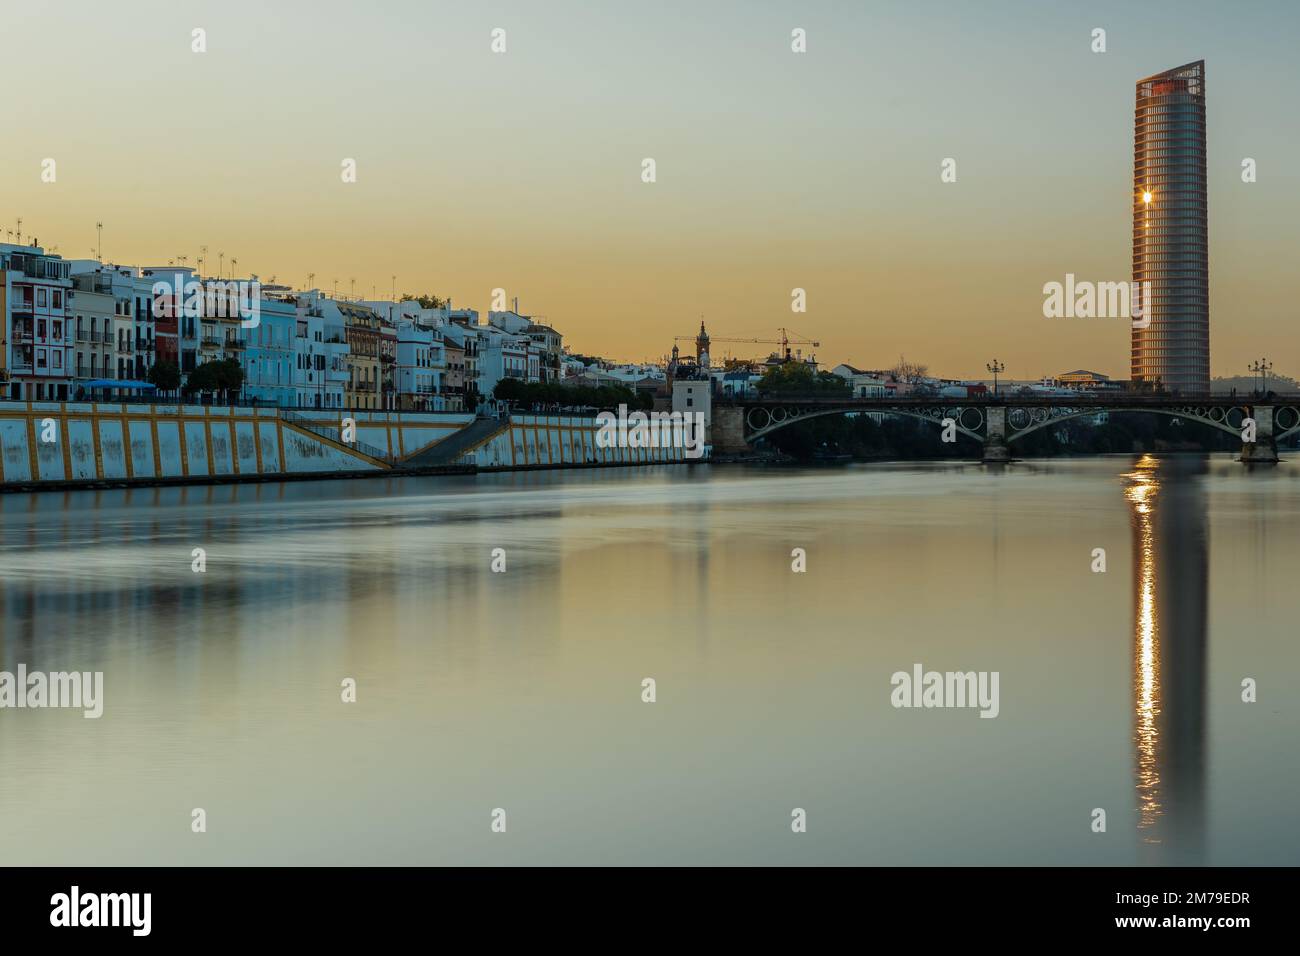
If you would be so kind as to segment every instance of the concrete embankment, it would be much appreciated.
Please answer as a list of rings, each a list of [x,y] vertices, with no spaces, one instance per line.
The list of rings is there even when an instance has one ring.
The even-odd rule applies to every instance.
[[[146,404],[0,402],[0,492],[133,485],[196,484],[378,476],[400,474],[443,474],[512,469],[673,463],[685,460],[680,448],[600,448],[594,418],[572,416],[516,415],[507,420],[479,419],[468,413],[329,411],[284,411],[274,408]],[[345,417],[355,422],[355,433],[344,443]]]

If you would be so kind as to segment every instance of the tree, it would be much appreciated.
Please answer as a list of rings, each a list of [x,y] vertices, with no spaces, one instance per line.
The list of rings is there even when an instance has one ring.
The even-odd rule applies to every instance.
[[[493,395],[495,399],[525,407],[552,405],[572,407],[591,407],[599,409],[615,409],[620,405],[625,405],[631,410],[640,409],[647,410],[653,407],[653,398],[648,394],[636,392],[624,385],[588,386],[576,386],[553,383],[526,383],[514,378],[503,378],[494,386]]]
[[[408,293],[404,293],[401,297],[401,301],[414,301],[418,303],[421,308],[430,309],[441,309],[447,307],[447,300],[440,298],[435,295],[425,295],[427,294],[416,295]]]
[[[228,400],[230,392],[237,391],[242,387],[246,374],[236,359],[209,360],[195,368],[189,375],[183,389],[186,394],[205,393],[222,393],[224,399]]]
[[[757,387],[760,393],[797,394],[816,394],[830,397],[850,395],[851,388],[847,380],[828,372],[819,372],[805,362],[791,361],[769,367]]]
[[[217,387],[216,382],[215,362],[209,361],[199,365],[189,373],[183,387],[183,392],[187,395],[199,394],[216,391]]]
[[[232,393],[241,391],[246,377],[245,372],[237,359],[227,358],[214,363],[217,367],[215,374],[217,387],[222,393],[224,401],[229,402]]]
[[[146,380],[151,384],[155,385],[158,391],[164,393],[175,392],[181,385],[181,372],[175,363],[161,361],[152,366],[147,373]]]
[[[890,371],[896,381],[908,384],[915,384],[925,378],[928,372],[928,366],[923,364],[909,362],[901,354],[899,361]]]

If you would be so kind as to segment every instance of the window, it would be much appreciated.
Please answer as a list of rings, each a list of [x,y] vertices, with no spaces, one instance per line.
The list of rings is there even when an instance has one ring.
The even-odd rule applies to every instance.
[[[53,350],[52,354],[53,360],[53,369],[62,369],[62,350]]]
[[[37,337],[40,339],[46,339],[46,322],[43,318],[37,321]]]
[[[46,368],[47,361],[45,349],[37,349],[37,368]]]
[[[55,309],[61,309],[63,304],[62,299],[62,290],[52,290],[52,307]]]
[[[46,289],[40,287],[37,291],[37,307],[45,307],[47,303]]]

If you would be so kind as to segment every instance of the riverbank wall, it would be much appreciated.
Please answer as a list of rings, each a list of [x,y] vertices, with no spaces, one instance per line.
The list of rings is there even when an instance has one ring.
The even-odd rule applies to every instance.
[[[514,415],[507,419],[480,419],[469,413],[286,410],[266,407],[93,403],[0,402],[0,492],[128,485],[190,484],[411,474],[463,473],[472,471],[674,463],[686,460],[681,448],[600,448],[595,419],[588,416]]]

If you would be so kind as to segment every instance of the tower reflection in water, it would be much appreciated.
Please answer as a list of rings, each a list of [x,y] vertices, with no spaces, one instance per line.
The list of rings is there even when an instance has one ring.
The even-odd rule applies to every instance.
[[[1157,458],[1145,455],[1125,477],[1133,534],[1135,617],[1134,646],[1134,742],[1139,855],[1142,862],[1196,864],[1204,860],[1206,675],[1208,559],[1207,516],[1201,477],[1207,466],[1202,458]]]

